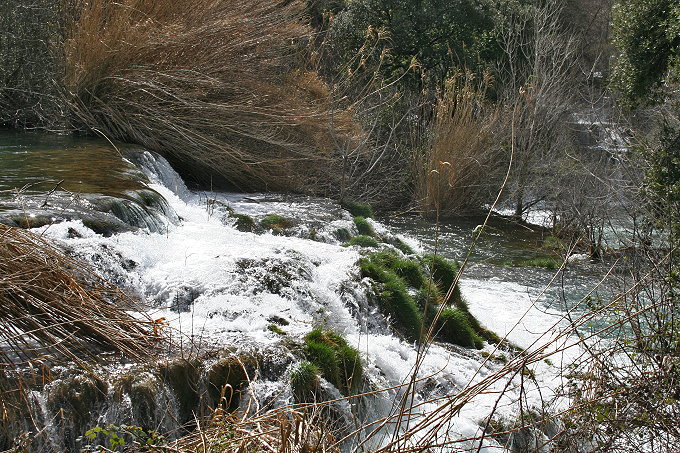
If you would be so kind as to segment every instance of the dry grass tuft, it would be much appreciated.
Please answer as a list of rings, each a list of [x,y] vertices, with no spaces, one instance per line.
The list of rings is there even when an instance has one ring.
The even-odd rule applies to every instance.
[[[326,428],[326,423],[321,415],[323,404],[307,406],[303,408],[285,408],[268,411],[260,415],[248,416],[241,419],[232,414],[223,414],[218,411],[205,429],[200,429],[168,446],[162,448],[163,451],[188,452],[273,452],[286,453],[301,452],[340,453],[339,447],[335,446],[336,440],[331,430]]]
[[[493,133],[498,126],[498,110],[485,99],[490,80],[487,75],[480,81],[475,81],[472,75],[466,74],[451,78],[436,106],[432,138],[425,152],[415,159],[416,198],[424,215],[428,217],[448,217],[465,214],[491,201],[501,181],[504,168],[500,151],[494,147]]]
[[[113,139],[137,143],[167,155],[205,182],[210,179],[208,173],[221,176],[240,189],[301,190],[324,178],[332,144],[328,123],[328,92],[316,73],[306,69],[306,43],[311,31],[299,20],[300,10],[297,2],[247,0],[240,2],[213,0],[199,2],[159,0],[78,1],[74,8],[75,18],[65,41],[66,63],[65,83],[71,110],[85,128],[98,131]]]
[[[0,347],[0,371],[8,367],[37,361],[44,363],[57,358],[65,358],[79,362],[96,360],[96,353],[103,351],[117,351],[135,359],[143,359],[158,346],[161,338],[153,333],[150,321],[134,319],[125,309],[133,309],[133,303],[126,295],[94,273],[88,266],[76,259],[67,256],[34,233],[16,228],[0,225]]]

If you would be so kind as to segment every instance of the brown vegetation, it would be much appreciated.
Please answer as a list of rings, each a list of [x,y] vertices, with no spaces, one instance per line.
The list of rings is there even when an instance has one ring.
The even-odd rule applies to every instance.
[[[136,319],[126,311],[134,307],[133,301],[114,286],[106,282],[81,261],[66,255],[32,232],[0,225],[0,347],[0,373],[17,365],[39,361],[46,364],[58,358],[67,358],[77,362],[97,360],[96,354],[105,350],[122,352],[131,358],[144,359],[150,351],[156,348],[161,340],[159,333],[154,334],[151,320]]]
[[[299,19],[295,1],[284,6],[274,1],[210,2],[133,0],[118,2],[97,0],[77,2],[75,20],[67,32],[65,85],[71,110],[86,128],[100,132],[112,139],[137,143],[164,154],[205,182],[215,175],[242,189],[299,190],[318,181],[327,165],[332,140],[329,134],[326,89],[314,72],[305,69],[305,42],[310,32]]]
[[[472,210],[477,209],[492,196],[499,186],[504,168],[502,151],[494,137],[495,130],[498,125],[498,110],[485,99],[487,87],[491,80],[486,76],[477,82],[469,73],[449,80],[443,94],[436,104],[433,123],[432,138],[423,154],[415,156],[414,169],[416,184],[416,198],[423,214],[429,217],[448,217],[465,214]]]

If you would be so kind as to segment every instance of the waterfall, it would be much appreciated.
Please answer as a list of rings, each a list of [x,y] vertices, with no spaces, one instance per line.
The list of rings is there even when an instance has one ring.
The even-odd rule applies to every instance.
[[[141,228],[104,237],[81,220],[73,219],[36,229],[71,253],[93,263],[105,276],[146,301],[150,317],[161,320],[175,342],[186,346],[194,372],[183,368],[188,362],[167,357],[153,367],[130,364],[100,370],[103,381],[70,375],[66,369],[36,397],[52,443],[68,449],[76,449],[76,438],[92,427],[110,424],[135,424],[177,435],[196,409],[189,400],[186,392],[209,403],[218,397],[211,390],[233,378],[232,357],[240,357],[249,373],[249,391],[233,403],[242,407],[289,404],[293,400],[287,376],[301,358],[289,344],[296,344],[317,325],[342,334],[360,353],[365,366],[365,389],[392,389],[409,381],[418,352],[416,345],[395,335],[389,327],[390,322],[370,299],[372,287],[359,271],[360,248],[345,246],[336,234],[341,228],[357,233],[351,215],[331,200],[291,195],[247,194],[190,191],[164,158],[142,149],[129,158],[148,178],[148,189],[164,198],[152,215],[164,217],[162,222],[138,223]],[[482,352],[441,343],[434,343],[416,374],[425,382],[413,398],[418,412],[425,414],[437,406],[429,402],[456,393],[501,368],[501,362],[486,359],[495,349],[487,344]],[[483,422],[506,383],[498,382],[468,405],[446,425],[445,438],[472,438],[481,435]],[[335,407],[347,425],[367,423],[392,413],[401,394],[396,388],[357,401],[343,402]],[[471,311],[494,328],[505,328],[490,313],[527,297],[525,288],[519,287],[489,296],[480,290],[478,280],[463,281],[463,290],[469,287]],[[293,224],[284,231],[263,227],[261,221],[270,214],[285,216]],[[551,313],[537,312],[527,329],[552,325]],[[259,231],[239,228],[239,216],[248,216]],[[484,440],[483,453],[503,451],[494,440]],[[546,381],[556,378],[556,371],[545,364],[540,377]],[[381,222],[370,221],[374,228],[387,237],[394,234]],[[341,396],[328,381],[322,381],[324,394],[337,397]],[[518,397],[519,387],[510,385],[505,391],[508,402]],[[500,404],[498,416],[514,416],[512,409]],[[193,382],[190,387],[180,388],[178,373]],[[78,409],[99,411],[90,417],[79,414]],[[390,439],[387,428],[384,436],[375,436],[375,443]],[[530,343],[530,338],[519,334],[514,341]],[[77,404],[73,402],[72,389],[79,389]],[[401,236],[404,240],[417,247],[415,239]],[[476,449],[476,441],[469,441],[466,448]],[[245,385],[243,381],[233,381],[233,388]],[[67,423],[58,418],[70,415],[73,419]],[[528,395],[539,402],[540,395]]]

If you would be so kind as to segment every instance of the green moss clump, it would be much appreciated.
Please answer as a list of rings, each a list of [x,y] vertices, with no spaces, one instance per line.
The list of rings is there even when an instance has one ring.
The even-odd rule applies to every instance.
[[[423,315],[424,321],[429,325],[432,323],[434,315],[441,304],[442,299],[442,295],[439,289],[436,285],[426,281],[424,285],[416,292],[414,299],[416,303]]]
[[[446,294],[455,281],[459,268],[458,264],[453,261],[450,261],[438,255],[427,255],[422,257],[422,264],[428,268],[428,276],[430,272],[433,280],[435,282],[443,294]],[[457,284],[449,301],[450,304],[457,306],[462,302],[462,296],[459,288]]]
[[[335,231],[335,235],[338,240],[343,242],[347,242],[348,241],[353,237],[347,228],[340,228]]]
[[[320,371],[318,367],[312,363],[307,361],[303,361],[290,373],[290,383],[293,394],[296,401],[301,403],[314,401],[319,389],[319,377]]]
[[[356,245],[362,247],[377,248],[380,246],[378,242],[375,238],[369,236],[359,235],[361,236],[356,236],[350,239],[346,244],[351,246]]]
[[[349,211],[352,216],[360,216],[366,218],[373,218],[374,214],[372,209],[369,205],[353,201],[343,201],[341,204],[342,207],[348,211]]]
[[[522,260],[514,263],[515,266],[526,267],[541,267],[549,269],[555,269],[559,267],[560,263],[552,257],[541,256],[530,259]]]
[[[316,329],[305,336],[305,352],[309,361],[317,367],[324,378],[339,389],[342,394],[349,395],[357,393],[361,386],[363,379],[363,366],[358,351],[349,345],[343,337],[329,330]]]
[[[433,322],[435,314],[441,307],[443,296],[454,282],[458,271],[458,265],[443,258],[431,255],[423,257],[418,261],[406,259],[395,252],[386,250],[372,254],[358,261],[362,276],[374,280],[378,286],[378,302],[382,310],[391,316],[398,331],[411,340],[419,340],[424,324],[429,325]],[[482,327],[478,320],[470,313],[467,305],[457,285],[439,321],[437,339],[464,346],[482,348],[483,339],[493,342],[501,341],[495,334]],[[427,275],[432,272],[432,281]],[[416,295],[410,295],[414,289]]]
[[[291,220],[279,215],[271,214],[266,216],[261,220],[260,225],[265,229],[274,231],[276,233],[280,233],[284,230],[294,226]]]
[[[375,255],[369,259],[362,259],[359,263],[362,276],[370,278],[379,284],[378,301],[382,309],[394,319],[397,328],[408,338],[412,340],[419,339],[423,324],[421,314],[415,301],[408,293],[408,289],[402,278],[380,261],[380,255]]]
[[[379,265],[394,272],[398,276],[403,279],[406,284],[413,288],[418,288],[424,285],[427,281],[427,277],[424,273],[420,264],[414,261],[400,257],[399,255],[391,251],[382,251],[371,255],[370,260]]]
[[[371,237],[375,236],[375,232],[369,222],[364,217],[358,216],[354,218],[354,222],[357,228],[359,235],[371,236]]]
[[[233,212],[229,212],[229,218],[235,219],[235,225],[236,229],[242,232],[254,232],[256,228],[256,224],[253,218],[247,215],[243,214],[238,214]]]
[[[270,331],[279,335],[287,335],[287,333],[277,325],[275,324],[269,324],[267,328]]]
[[[403,279],[410,286],[414,288],[419,288],[427,284],[427,279],[418,263],[408,260],[402,259],[398,259],[393,262],[392,268],[397,275]]]
[[[471,326],[468,318],[468,314],[461,310],[456,308],[448,308],[443,310],[439,320],[438,337],[444,341],[466,347],[475,347],[479,349],[483,346],[483,341]]]
[[[387,237],[383,238],[383,242],[392,245],[406,255],[412,255],[416,253],[411,247],[398,237],[393,236],[391,237]]]

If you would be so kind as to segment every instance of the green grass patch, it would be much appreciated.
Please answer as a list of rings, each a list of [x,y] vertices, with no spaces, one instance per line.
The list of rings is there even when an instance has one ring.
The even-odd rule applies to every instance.
[[[358,216],[354,218],[354,222],[359,234],[360,235],[371,236],[375,236],[375,232],[373,228],[367,220],[364,217]]]
[[[294,397],[297,402],[310,402],[314,401],[319,388],[319,379],[320,369],[314,364],[308,361],[302,361],[290,374],[290,383]]]
[[[339,241],[346,242],[351,240],[352,236],[350,232],[347,228],[340,228],[335,231],[335,236]]]
[[[291,220],[285,217],[275,214],[271,214],[266,216],[261,220],[260,224],[263,228],[274,231],[276,233],[280,233],[284,230],[294,226]]]
[[[542,247],[543,248],[554,250],[564,250],[565,246],[564,241],[557,237],[552,235],[548,236],[543,240]]]
[[[328,381],[340,390],[343,395],[349,395],[357,393],[361,386],[363,378],[363,367],[361,359],[357,350],[349,345],[343,337],[333,331],[317,328],[305,336],[305,353],[309,361],[320,370],[321,375]]]
[[[347,243],[347,245],[354,246],[354,245],[362,247],[375,248],[381,247],[376,239],[370,236],[359,235],[361,236],[356,236],[351,238]]]
[[[521,260],[513,263],[514,266],[523,267],[541,267],[549,269],[556,269],[560,267],[560,263],[555,258],[542,256],[529,259]]]
[[[342,207],[348,211],[349,211],[352,216],[360,216],[366,218],[373,218],[374,214],[372,209],[369,205],[353,201],[343,201],[341,204]]]
[[[466,347],[475,347],[479,349],[483,346],[483,340],[475,331],[471,325],[469,320],[468,313],[456,308],[448,308],[443,310],[439,320],[438,338],[444,341]]]

